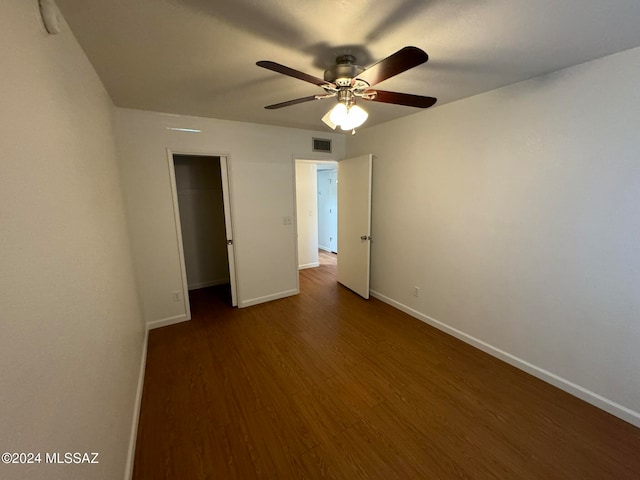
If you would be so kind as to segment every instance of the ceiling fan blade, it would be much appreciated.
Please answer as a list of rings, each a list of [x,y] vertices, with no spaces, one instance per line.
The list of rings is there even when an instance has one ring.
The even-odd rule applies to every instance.
[[[327,85],[332,85],[331,83],[317,77],[304,73],[274,62],[270,61],[257,61],[256,65],[269,70],[289,76],[295,78],[314,84],[318,86]]]
[[[395,53],[373,65],[360,74],[357,78],[364,80],[372,86],[392,77],[426,62],[429,58],[426,52],[416,47],[410,46],[403,48]]]
[[[313,95],[314,96],[310,96],[296,99],[275,104],[271,105],[265,107],[265,109],[276,109],[302,103],[315,100],[317,99],[317,96]]]
[[[375,89],[376,95],[372,98],[363,97],[364,99],[377,102],[395,104],[423,108],[429,108],[437,102],[437,98],[424,96],[379,90]]]

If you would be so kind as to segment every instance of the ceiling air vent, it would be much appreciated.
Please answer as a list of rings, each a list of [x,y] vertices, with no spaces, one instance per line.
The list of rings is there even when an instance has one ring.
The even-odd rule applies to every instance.
[[[331,153],[331,140],[327,139],[313,138],[313,146],[312,150],[315,152],[320,152]]]

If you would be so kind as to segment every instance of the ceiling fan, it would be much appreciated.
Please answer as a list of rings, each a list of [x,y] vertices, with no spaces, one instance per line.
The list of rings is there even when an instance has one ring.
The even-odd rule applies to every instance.
[[[356,104],[356,99],[423,108],[428,108],[436,103],[437,98],[380,90],[373,87],[379,83],[401,73],[424,63],[429,59],[427,53],[417,47],[407,46],[366,69],[356,64],[356,58],[351,55],[341,55],[336,58],[336,64],[324,71],[324,80],[271,61],[259,61],[255,63],[260,67],[317,85],[324,90],[324,94],[313,95],[266,106],[265,109],[276,109],[315,100],[337,97],[337,104],[322,118],[323,122],[333,129],[340,125],[342,130],[351,130],[355,134],[355,129],[364,123],[368,116],[367,112]]]

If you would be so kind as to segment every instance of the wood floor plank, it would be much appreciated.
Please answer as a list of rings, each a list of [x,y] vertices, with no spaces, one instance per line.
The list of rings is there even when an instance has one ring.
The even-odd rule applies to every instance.
[[[265,439],[265,447],[271,457],[278,472],[279,478],[288,479],[300,479],[309,478],[301,461],[301,457],[318,445],[314,443],[310,449],[311,435],[308,431],[301,441],[298,430],[292,429],[290,424],[280,411],[276,411],[271,406],[259,413],[260,417],[256,421]]]
[[[191,292],[192,321],[151,331],[134,466],[134,479],[259,479],[274,480],[297,479],[568,479],[640,479],[640,430],[590,405],[372,298],[367,302],[335,282],[335,254],[321,254],[321,266],[300,272],[301,295],[243,309],[229,308],[226,290],[217,287]]]
[[[299,457],[299,462],[303,478],[311,480],[341,480],[346,478],[347,470],[341,470],[341,466],[339,462],[334,462],[326,452],[324,447],[319,445]]]
[[[294,410],[305,423],[308,427],[317,443],[321,443],[328,444],[332,442],[334,437],[350,426],[356,423],[358,419],[357,415],[346,407],[340,400],[333,397],[328,392],[321,389],[316,389],[310,392],[299,393],[293,396],[291,402]]]

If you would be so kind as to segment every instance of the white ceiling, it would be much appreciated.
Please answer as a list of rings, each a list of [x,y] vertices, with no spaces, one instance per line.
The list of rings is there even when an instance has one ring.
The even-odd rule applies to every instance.
[[[319,87],[257,67],[255,61],[270,60],[319,77],[340,53],[355,54],[360,65],[367,66],[410,44],[427,51],[430,61],[380,84],[381,89],[438,97],[436,106],[640,45],[640,0],[228,0],[57,0],[62,13],[93,64],[116,106],[318,130],[328,129],[320,120],[335,100],[314,101],[277,110],[265,110],[263,106],[323,92]],[[366,127],[420,111],[414,108],[369,102],[361,104],[371,113]]]

